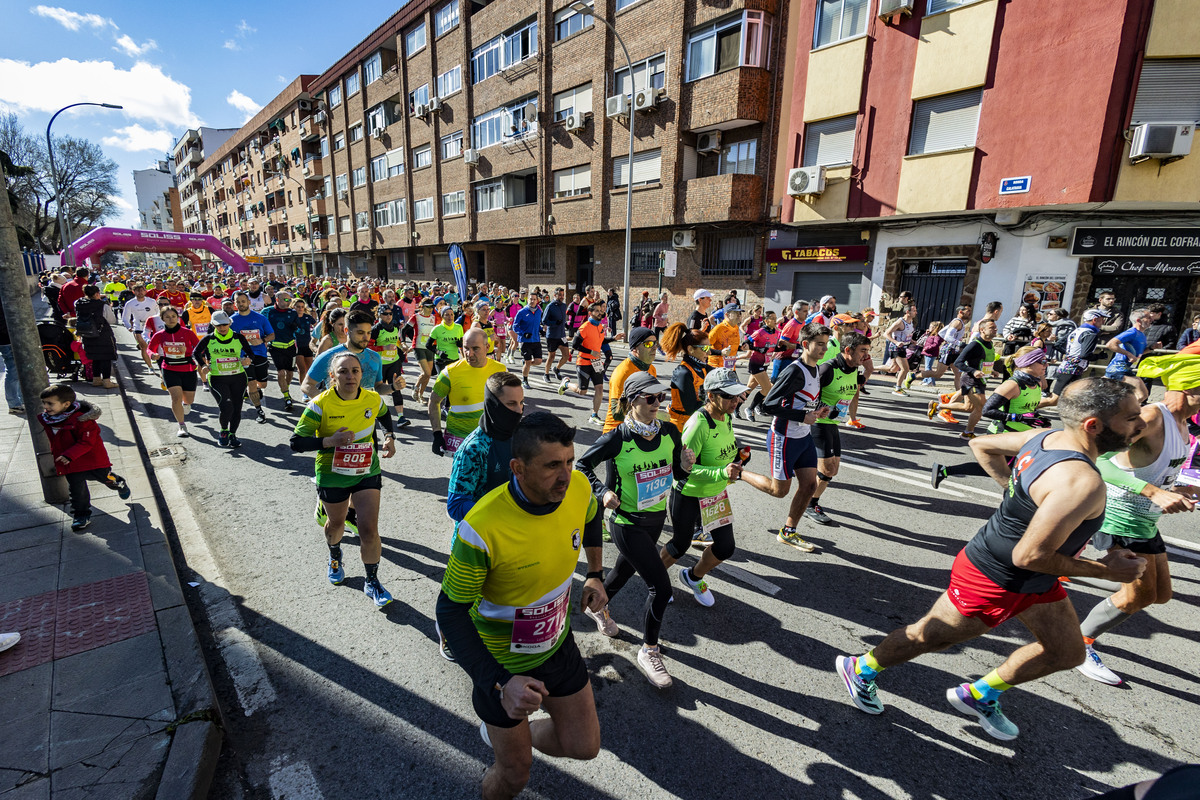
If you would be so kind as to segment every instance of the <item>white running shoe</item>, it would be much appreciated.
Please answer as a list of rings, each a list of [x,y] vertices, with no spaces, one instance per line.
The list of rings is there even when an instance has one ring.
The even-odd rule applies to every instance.
[[[14,646],[20,641],[21,637],[20,632],[13,632],[9,633],[0,633],[0,652],[4,651]]]
[[[619,628],[608,612],[607,604],[597,612],[593,611],[585,607],[584,612],[587,617],[593,620],[597,627],[598,631],[609,637],[616,637],[619,633]]]
[[[1114,686],[1122,684],[1123,680],[1104,664],[1092,645],[1085,645],[1086,654],[1084,662],[1075,668],[1081,673],[1095,681],[1105,684]]]
[[[715,602],[715,598],[712,592],[708,588],[705,580],[701,580],[694,582],[689,578],[689,567],[681,567],[679,573],[680,580],[683,585],[692,591],[697,602],[706,607],[712,607]]]
[[[650,647],[644,644],[639,650],[637,657],[637,663],[639,668],[647,678],[652,685],[659,689],[669,688],[673,684],[673,680],[667,671],[663,663],[659,646]]]

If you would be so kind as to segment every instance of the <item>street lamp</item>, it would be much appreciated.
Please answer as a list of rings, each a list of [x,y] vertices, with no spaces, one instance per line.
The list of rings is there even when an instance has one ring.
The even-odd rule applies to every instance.
[[[629,120],[629,144],[626,174],[627,190],[627,208],[625,230],[624,273],[624,286],[622,310],[627,323],[630,318],[631,248],[632,206],[632,173],[634,161],[634,135],[635,113],[632,107],[632,100],[636,95],[635,77],[630,56],[622,38],[615,28],[607,19],[594,17],[594,8],[584,1],[570,3],[570,8],[578,14],[587,14],[603,23],[613,34],[623,50],[627,63],[631,86]],[[647,76],[647,88],[649,88],[649,76]]]
[[[67,252],[68,265],[74,268],[74,254],[70,249],[65,218],[63,212],[63,200],[55,164],[51,136],[51,127],[57,116],[68,109],[80,106],[95,106],[112,109],[123,109],[121,105],[105,103],[79,102],[67,106],[60,109],[51,117],[46,129],[46,136],[48,152],[55,194],[57,219],[63,250]]]

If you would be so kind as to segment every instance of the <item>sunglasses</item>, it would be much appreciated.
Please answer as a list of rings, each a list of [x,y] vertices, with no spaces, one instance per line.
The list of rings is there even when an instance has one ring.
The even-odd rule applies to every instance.
[[[639,395],[639,399],[645,400],[648,405],[660,404],[664,398],[664,393],[657,393],[655,394],[645,394]]]

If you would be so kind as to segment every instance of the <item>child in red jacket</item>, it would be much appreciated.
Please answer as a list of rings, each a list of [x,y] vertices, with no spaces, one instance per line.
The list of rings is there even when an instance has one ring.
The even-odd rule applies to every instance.
[[[57,473],[67,478],[73,519],[71,531],[81,531],[90,524],[92,510],[90,504],[89,480],[98,482],[117,491],[119,497],[124,500],[130,497],[131,491],[124,479],[111,471],[111,462],[101,438],[101,430],[95,420],[102,414],[99,409],[85,402],[77,401],[75,392],[68,385],[53,384],[39,394],[44,412],[37,416],[48,435]]]

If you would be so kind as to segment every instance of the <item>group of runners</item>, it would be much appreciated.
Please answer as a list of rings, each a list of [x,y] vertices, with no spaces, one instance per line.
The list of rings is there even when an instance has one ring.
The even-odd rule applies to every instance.
[[[235,447],[244,397],[262,422],[272,360],[287,412],[295,398],[303,404],[290,442],[294,451],[316,453],[317,521],[325,533],[327,580],[336,586],[346,578],[341,542],[347,530],[357,531],[368,599],[381,608],[392,600],[379,578],[381,461],[396,455],[395,430],[404,423],[405,357],[417,357],[411,399],[426,405],[433,454],[447,456],[450,549],[436,609],[440,654],[466,670],[482,736],[496,754],[482,787],[484,797],[514,797],[528,782],[532,752],[588,760],[600,749],[600,726],[586,665],[569,625],[574,581],[581,557],[586,561],[579,606],[602,636],[621,633],[608,605],[636,574],[646,586],[636,666],[661,691],[674,683],[660,642],[675,579],[704,608],[718,602],[707,576],[736,550],[729,486],[740,481],[773,498],[792,497],[776,538],[805,553],[817,548],[799,534],[802,521],[830,524],[819,498],[840,471],[843,424],[853,424],[872,369],[872,333],[887,339],[882,370],[894,369],[896,393],[952,372],[955,394],[930,401],[929,416],[951,424],[963,412],[973,465],[930,465],[933,490],[949,475],[988,475],[1006,489],[999,507],[953,561],[948,587],[922,619],[894,631],[865,654],[839,656],[834,666],[856,708],[873,715],[885,711],[875,683],[884,670],[975,637],[1014,617],[1035,635],[986,676],[947,688],[947,701],[999,740],[1014,739],[1019,730],[1000,707],[1003,691],[1072,667],[1105,684],[1122,680],[1101,661],[1096,640],[1140,609],[1170,600],[1172,584],[1157,517],[1194,509],[1198,490],[1178,481],[1196,446],[1188,426],[1200,411],[1200,352],[1141,358],[1147,343],[1118,338],[1106,379],[1075,373],[1051,389],[1046,377],[1049,349],[1030,342],[996,356],[998,304],[973,323],[967,306],[951,322],[928,330],[940,340],[934,360],[918,371],[909,363],[916,307],[901,301],[896,318],[874,329],[869,315],[838,314],[833,298],[792,306],[783,325],[774,314],[727,303],[714,320],[711,292],[697,291],[688,321],[615,333],[599,296],[572,327],[547,310],[565,297],[560,289],[544,310],[539,291],[518,294],[481,286],[471,298],[447,298],[451,291],[409,286],[373,301],[369,285],[346,306],[339,292],[309,313],[297,314],[286,286],[257,312],[247,292],[236,293],[217,310],[184,318],[170,300],[152,317],[140,318],[146,355],[160,366],[182,436],[199,380],[206,382],[219,408],[218,445]],[[592,394],[592,423],[603,427],[598,439],[577,456],[575,429],[551,411],[523,412],[532,370],[544,363],[543,380],[562,393]],[[1122,587],[1079,619],[1062,585],[1072,577],[1106,578]],[[734,419],[757,423],[756,413],[768,417],[762,472],[748,469],[753,448],[742,443]],[[1090,315],[1066,343],[1064,363],[1088,359]],[[523,369],[519,375],[506,369],[509,334],[514,332]],[[613,340],[626,337],[630,354],[608,375]],[[1147,405],[1144,377],[1163,381],[1164,400]],[[520,307],[498,326],[494,310],[515,296]],[[675,362],[669,380],[659,380],[656,359]],[[576,375],[562,377],[563,351],[575,359]],[[1041,410],[1053,404],[1062,425],[1055,429]],[[1081,555],[1089,542],[1105,555],[1095,559]],[[314,354],[304,370],[296,367],[301,351]],[[700,551],[693,564],[677,564],[694,547]],[[617,551],[606,571],[605,540]],[[751,376],[745,383],[736,371],[744,360]],[[990,435],[973,435],[983,416]]]

